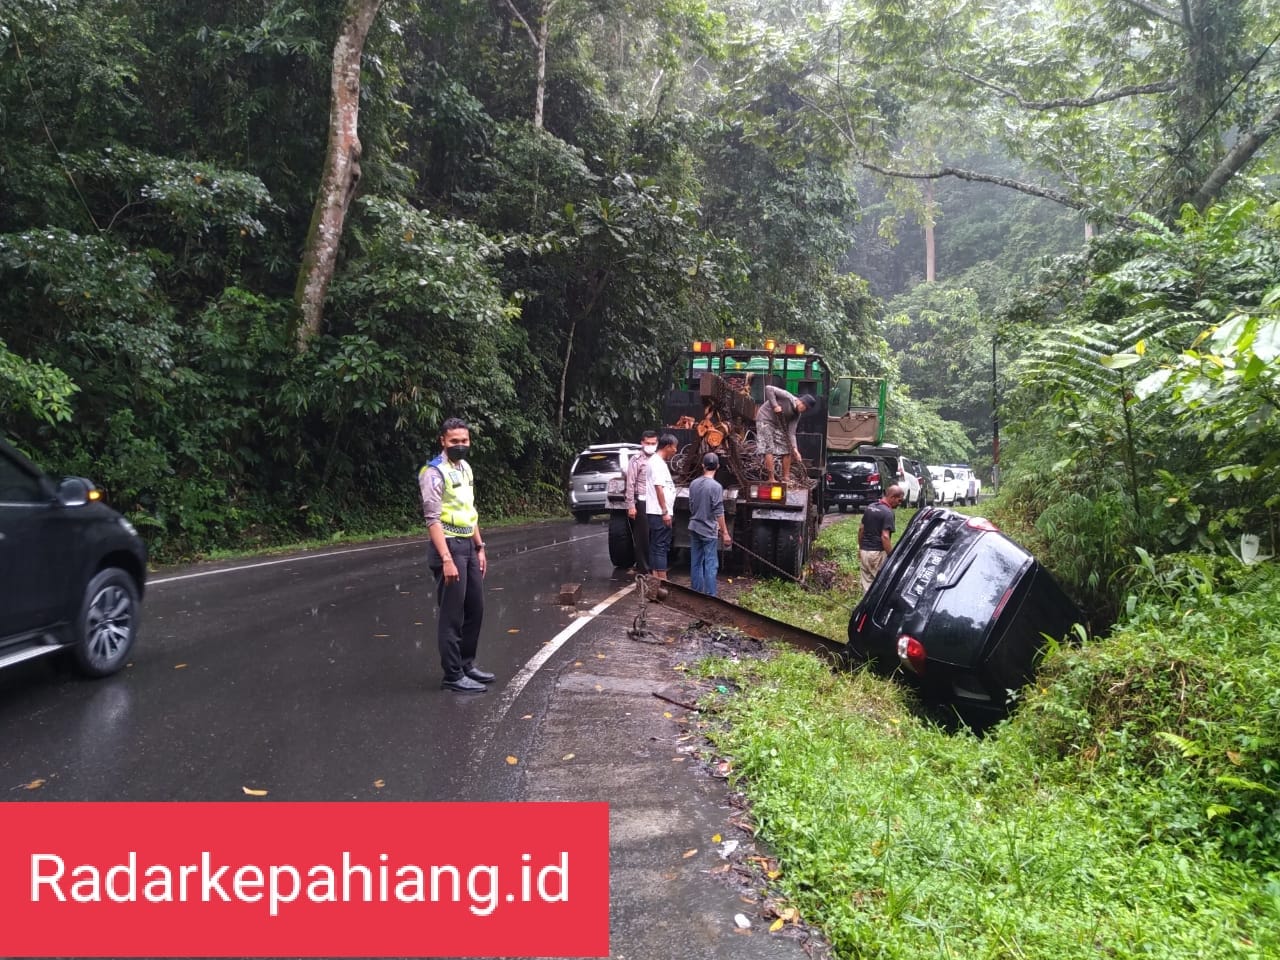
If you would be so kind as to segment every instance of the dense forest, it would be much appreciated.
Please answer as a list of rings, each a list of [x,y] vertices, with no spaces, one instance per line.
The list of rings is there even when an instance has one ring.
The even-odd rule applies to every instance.
[[[157,4],[128,0],[6,0],[0,15],[0,404],[7,436],[54,471],[92,475],[143,530],[161,559],[261,541],[403,525],[415,515],[413,476],[445,415],[472,422],[485,503],[495,517],[555,505],[565,464],[582,443],[630,438],[654,420],[672,357],[694,337],[799,340],[825,353],[839,371],[891,380],[890,438],[933,460],[968,458],[990,475],[996,415],[1005,441],[1001,479],[1026,519],[1105,607],[1108,579],[1140,547],[1156,554],[1275,528],[1278,224],[1271,189],[1280,119],[1279,12],[1273,0],[844,0],[442,0],[235,0]]]

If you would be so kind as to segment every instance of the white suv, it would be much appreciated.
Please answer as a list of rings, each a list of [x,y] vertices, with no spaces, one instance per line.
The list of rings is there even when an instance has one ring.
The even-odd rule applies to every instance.
[[[575,459],[570,470],[567,498],[568,507],[578,523],[588,523],[594,515],[607,512],[606,496],[609,480],[617,478],[624,478],[630,457],[643,454],[640,445],[633,443],[594,444],[581,452]]]
[[[922,485],[920,477],[918,461],[912,461],[903,454],[901,448],[895,444],[884,444],[880,445],[860,444],[856,453],[881,457],[888,461],[894,472],[883,484],[886,489],[891,484],[895,483],[902,489],[904,497],[903,502],[906,506],[923,506],[922,497]]]

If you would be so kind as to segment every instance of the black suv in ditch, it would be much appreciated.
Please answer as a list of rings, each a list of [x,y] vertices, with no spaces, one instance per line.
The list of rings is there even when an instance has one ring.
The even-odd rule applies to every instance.
[[[59,651],[68,651],[80,671],[91,676],[106,676],[123,668],[135,641],[146,574],[147,549],[130,522],[101,502],[100,492],[86,479],[72,477],[56,482],[0,438],[0,668]]]
[[[984,518],[971,517],[943,508],[923,508],[913,517],[862,600],[853,611],[848,630],[848,651],[855,661],[867,661],[884,676],[895,673],[921,687],[926,696],[983,714],[1003,714],[1011,707],[1015,693],[1033,677],[1037,657],[1048,638],[1065,639],[1076,623],[1084,623],[1083,613],[1038,561]]]

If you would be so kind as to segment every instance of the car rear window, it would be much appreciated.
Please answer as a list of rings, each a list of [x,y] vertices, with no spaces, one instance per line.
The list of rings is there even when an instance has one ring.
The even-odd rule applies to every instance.
[[[949,621],[968,621],[970,628],[982,633],[991,621],[1003,596],[1016,582],[1019,571],[1027,561],[1026,555],[1000,537],[988,535],[981,537],[972,551],[959,583],[942,591],[934,610],[934,617]]]
[[[621,472],[619,453],[592,453],[580,455],[573,469],[574,475],[615,472]]]

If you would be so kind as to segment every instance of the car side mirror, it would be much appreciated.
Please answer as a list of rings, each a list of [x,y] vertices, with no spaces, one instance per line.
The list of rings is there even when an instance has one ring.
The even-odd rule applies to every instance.
[[[57,489],[57,499],[63,506],[70,507],[82,506],[89,502],[91,486],[85,479],[77,477],[67,477],[62,480]]]

